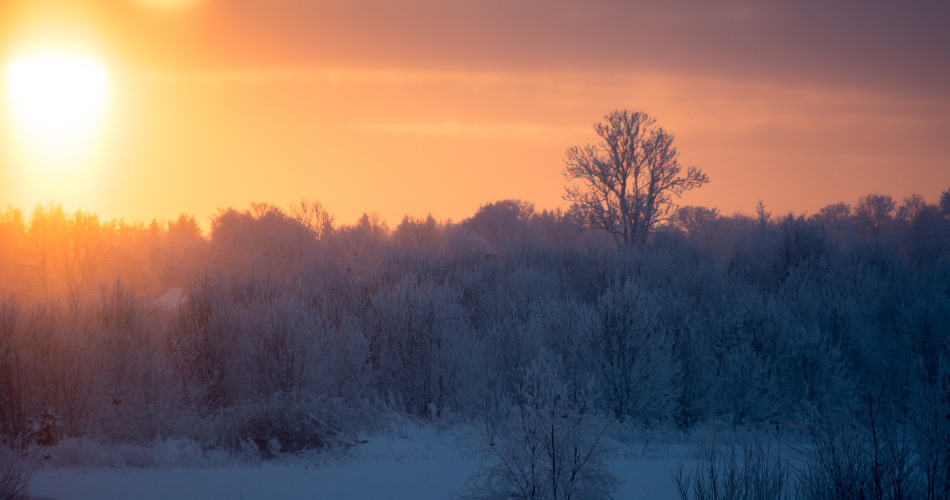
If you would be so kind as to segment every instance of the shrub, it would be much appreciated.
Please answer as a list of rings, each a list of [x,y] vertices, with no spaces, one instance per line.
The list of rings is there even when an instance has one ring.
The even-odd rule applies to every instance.
[[[807,454],[804,466],[798,482],[798,500],[821,500],[831,498],[846,500],[897,500],[922,498],[922,476],[916,466],[912,441],[905,436],[903,430],[892,422],[878,420],[876,404],[872,401],[851,421],[839,421],[823,416],[818,417],[811,430],[813,444],[811,452]]]
[[[514,498],[537,500],[577,500],[613,498],[620,481],[607,469],[609,447],[604,437],[609,425],[593,412],[591,386],[573,387],[560,381],[556,372],[542,357],[523,374],[520,391],[520,402],[509,409],[506,423],[497,434],[486,436],[488,457],[498,463],[483,468],[466,482],[461,499],[491,499]]]
[[[211,446],[223,446],[235,451],[248,451],[265,460],[276,458],[280,454],[325,450],[345,439],[346,434],[355,430],[371,428],[371,421],[381,418],[362,408],[353,408],[340,400],[297,393],[273,395],[232,407],[219,413],[212,431],[215,435]]]
[[[31,471],[18,452],[0,445],[0,498],[7,500],[17,500],[30,498],[29,491],[29,483],[31,475]]]
[[[789,474],[787,465],[782,461],[780,450],[773,450],[769,443],[763,444],[757,439],[745,442],[740,446],[730,443],[727,447],[725,454],[714,444],[704,443],[700,467],[694,474],[683,476],[682,464],[674,480],[679,495],[682,500],[698,499],[703,500],[780,500],[789,498]],[[741,458],[737,451],[741,448]]]

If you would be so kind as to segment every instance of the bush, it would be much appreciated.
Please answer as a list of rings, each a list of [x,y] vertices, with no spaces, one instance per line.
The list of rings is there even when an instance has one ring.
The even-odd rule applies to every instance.
[[[609,447],[604,437],[609,425],[593,412],[591,386],[575,388],[561,382],[556,371],[541,358],[523,374],[520,391],[520,403],[508,409],[507,422],[496,435],[486,435],[488,457],[498,463],[483,468],[466,482],[461,498],[470,499],[492,499],[515,498],[536,500],[587,499],[613,498],[620,481],[607,468]]]
[[[763,445],[759,439],[737,446],[730,443],[726,452],[722,452],[715,444],[704,444],[701,463],[696,473],[683,476],[682,464],[674,480],[681,500],[699,499],[704,500],[780,500],[789,498],[789,474],[787,465],[782,461],[780,450],[773,450],[769,443]],[[741,447],[741,458],[738,452]]]
[[[812,450],[807,455],[798,486],[798,500],[822,500],[832,498],[846,500],[896,500],[924,498],[922,484],[923,477],[916,466],[912,442],[903,433],[902,429],[891,422],[880,422],[877,418],[875,405],[870,404],[858,414],[854,422],[839,422],[827,417],[818,417],[812,427]]]
[[[584,335],[587,344],[585,353],[589,370],[596,375],[604,405],[614,418],[622,422],[628,419],[643,423],[666,420],[674,411],[676,389],[674,381],[679,371],[672,352],[672,337],[659,326],[659,316],[663,304],[656,296],[631,280],[622,284],[615,282],[599,297],[593,308],[592,320]]]
[[[29,491],[29,483],[31,475],[31,471],[18,452],[0,445],[0,498],[7,500],[17,500],[30,498]]]
[[[367,407],[354,408],[338,398],[328,398],[297,393],[276,394],[224,410],[216,416],[214,428],[214,441],[209,443],[212,447],[223,446],[234,451],[249,452],[260,459],[269,460],[286,453],[295,454],[303,452],[324,450],[346,440],[344,436],[351,432],[372,428],[372,422],[381,418]]]

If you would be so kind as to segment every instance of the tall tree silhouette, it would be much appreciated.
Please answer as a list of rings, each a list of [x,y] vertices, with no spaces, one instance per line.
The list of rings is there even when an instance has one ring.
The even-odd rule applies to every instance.
[[[673,145],[674,135],[655,124],[656,120],[645,113],[621,110],[605,115],[606,123],[595,124],[596,133],[603,139],[599,144],[570,148],[566,154],[564,176],[569,183],[580,179],[582,185],[572,184],[566,187],[565,199],[574,202],[587,225],[604,229],[613,235],[618,244],[632,245],[643,241],[646,235],[662,221],[669,219],[676,211],[671,197],[705,184],[710,180],[698,167],[687,167],[685,175],[681,175],[682,167],[678,160],[679,153]]]

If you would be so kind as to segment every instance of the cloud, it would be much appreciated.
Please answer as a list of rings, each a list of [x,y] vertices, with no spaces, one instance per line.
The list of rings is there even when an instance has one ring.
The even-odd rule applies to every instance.
[[[412,70],[300,67],[246,69],[242,70],[141,72],[128,73],[134,77],[172,85],[255,86],[269,95],[276,91],[273,85],[311,90],[314,96],[331,96],[340,111],[357,110],[365,116],[346,119],[350,126],[378,132],[450,137],[502,137],[538,140],[590,131],[590,125],[610,110],[624,108],[645,111],[661,119],[661,124],[679,132],[716,132],[738,134],[764,127],[817,131],[821,130],[950,127],[950,97],[937,98],[872,89],[858,89],[774,82],[762,82],[658,72],[574,72]],[[577,116],[582,109],[585,113],[579,128]],[[380,115],[368,121],[366,113]]]
[[[505,81],[524,80],[535,75],[485,71],[421,70],[408,69],[403,70],[360,68],[306,67],[262,67],[247,69],[197,70],[131,70],[124,72],[131,77],[169,83],[235,84],[249,84],[295,82],[323,82],[334,84],[349,82],[463,82],[473,84],[487,84]]]
[[[950,84],[950,53],[943,49],[950,44],[950,3],[933,1],[905,3],[801,0],[769,3],[752,0],[733,0],[728,2],[637,0],[456,0],[279,2],[259,0],[234,0],[220,6],[221,17],[251,45],[294,60],[334,64],[348,63],[369,67],[512,71],[641,71],[689,74],[693,76],[850,87],[898,88],[916,92],[943,93]]]
[[[351,124],[350,126],[367,131],[397,134],[408,134],[426,136],[452,137],[489,138],[503,138],[525,140],[546,140],[561,134],[575,134],[587,132],[588,128],[574,127],[562,127],[526,124],[468,124],[455,121],[447,121],[436,123],[371,123]]]

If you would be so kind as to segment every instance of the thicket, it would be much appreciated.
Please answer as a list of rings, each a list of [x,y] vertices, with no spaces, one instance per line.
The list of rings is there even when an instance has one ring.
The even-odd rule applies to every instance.
[[[140,443],[171,436],[189,436],[210,447],[254,450],[263,456],[323,447],[353,428],[371,426],[382,407],[429,419],[467,419],[492,423],[525,397],[524,379],[539,358],[556,360],[554,374],[560,387],[591,388],[592,409],[614,422],[687,429],[715,419],[737,427],[780,429],[797,426],[816,436],[817,450],[885,449],[862,467],[881,472],[886,461],[914,471],[928,498],[947,498],[950,478],[950,210],[912,197],[899,206],[887,196],[871,195],[854,206],[833,205],[812,216],[770,217],[762,206],[758,218],[720,216],[715,210],[690,206],[640,246],[622,249],[600,232],[583,229],[571,212],[535,212],[531,204],[509,200],[488,205],[462,223],[406,218],[393,229],[369,214],[354,224],[338,226],[320,205],[306,203],[289,211],[268,205],[219,212],[207,238],[187,216],[167,225],[90,224],[90,215],[56,213],[55,207],[37,207],[29,221],[59,220],[43,241],[23,216],[9,210],[3,215],[4,255],[23,256],[16,266],[4,261],[6,281],[27,291],[0,298],[0,431],[7,443],[50,444],[70,435]],[[837,460],[823,455],[811,469],[817,488],[834,488]],[[159,291],[176,286],[186,289],[181,304],[168,310],[152,301]],[[110,280],[93,294],[94,277]],[[74,257],[84,241],[94,250]],[[863,440],[841,440],[852,432]]]

